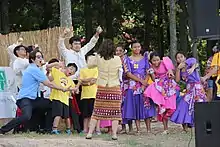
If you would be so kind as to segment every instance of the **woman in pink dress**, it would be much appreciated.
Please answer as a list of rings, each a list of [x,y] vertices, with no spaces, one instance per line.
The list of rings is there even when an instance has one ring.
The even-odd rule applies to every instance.
[[[178,87],[177,83],[174,80],[174,73],[173,75],[174,66],[170,58],[169,57],[165,57],[161,60],[160,56],[155,52],[154,52],[150,54],[150,61],[152,65],[152,69],[153,69],[155,76],[154,82],[155,80],[155,82],[148,86],[144,93],[145,96],[151,98],[155,104],[157,104],[159,109],[158,118],[159,121],[163,122],[164,127],[164,131],[163,134],[168,134],[168,118],[172,115],[176,108],[176,91]]]

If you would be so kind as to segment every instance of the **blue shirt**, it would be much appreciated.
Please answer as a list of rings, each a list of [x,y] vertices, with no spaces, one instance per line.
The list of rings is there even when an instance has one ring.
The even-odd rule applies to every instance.
[[[35,99],[36,99],[40,84],[42,82],[46,81],[47,79],[46,75],[40,69],[40,68],[36,66],[38,65],[31,63],[24,72],[23,74],[21,88],[18,94],[17,100],[24,98]]]

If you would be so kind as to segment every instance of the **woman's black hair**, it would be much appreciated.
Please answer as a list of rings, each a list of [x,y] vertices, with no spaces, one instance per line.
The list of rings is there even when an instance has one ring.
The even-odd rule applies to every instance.
[[[160,53],[158,53],[154,51],[155,52],[150,53],[150,62],[152,60],[154,56],[157,56],[161,58],[162,57],[158,54]]]
[[[142,46],[140,42],[138,40],[134,40],[134,42],[133,40],[130,44],[132,48],[134,44],[137,43],[138,43]]]
[[[42,59],[43,57],[43,55],[41,51],[36,49],[30,53],[29,56],[29,63],[33,63],[33,61],[31,61],[36,59],[36,55],[38,52],[41,53]]]
[[[175,59],[177,59],[177,55],[180,54],[184,55],[186,58],[186,54],[182,51],[178,51],[175,55]]]
[[[114,58],[115,52],[115,47],[113,41],[110,39],[105,39],[100,46],[98,51],[97,52],[100,56],[100,57],[105,59],[106,60],[111,60],[109,59]]]

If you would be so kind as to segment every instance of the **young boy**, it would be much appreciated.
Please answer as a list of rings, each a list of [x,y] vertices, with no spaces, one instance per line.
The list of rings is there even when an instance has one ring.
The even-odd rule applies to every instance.
[[[52,116],[54,120],[53,123],[52,134],[60,134],[58,130],[57,129],[58,126],[61,118],[65,119],[66,125],[66,132],[67,134],[71,134],[70,126],[71,127],[69,116],[69,104],[70,92],[63,92],[52,89],[51,91],[50,98],[52,101]],[[70,76],[74,75],[77,70],[77,67],[75,63],[69,63],[66,68],[61,64],[59,62],[55,62],[47,65],[47,69],[51,69],[50,75],[49,77],[50,81],[52,81],[58,85],[62,86],[62,87],[71,89],[75,90],[75,85],[70,77]]]
[[[82,108],[82,113],[84,120],[84,122],[83,120],[84,126],[83,133],[88,133],[90,120],[91,116],[92,116],[94,103],[96,97],[97,89],[96,81],[98,76],[98,69],[96,68],[88,69],[90,68],[82,68],[80,71],[79,79],[80,83],[82,86],[81,98]],[[100,128],[98,124],[96,130],[97,130],[97,134],[100,134]],[[88,55],[84,58],[86,58],[86,62],[89,55]],[[93,55],[95,54],[92,54],[89,56]]]

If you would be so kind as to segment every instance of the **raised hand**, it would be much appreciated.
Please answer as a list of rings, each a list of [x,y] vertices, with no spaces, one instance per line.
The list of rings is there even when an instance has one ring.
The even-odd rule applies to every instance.
[[[96,28],[96,32],[98,35],[102,33],[103,32],[103,28],[102,30],[101,26],[99,26]]]

